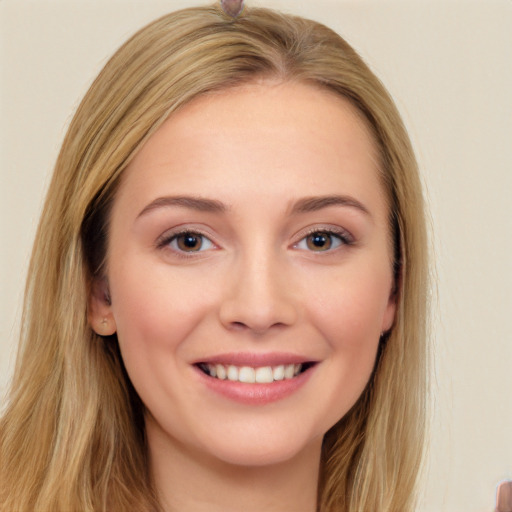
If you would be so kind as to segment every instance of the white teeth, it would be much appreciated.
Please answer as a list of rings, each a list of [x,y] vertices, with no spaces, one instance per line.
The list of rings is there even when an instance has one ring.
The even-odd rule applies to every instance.
[[[228,380],[233,381],[238,381],[239,375],[239,371],[238,367],[231,365],[227,367],[227,376]]]
[[[254,368],[248,367],[242,367],[239,372],[239,376],[238,380],[241,382],[248,383],[252,383],[256,382],[256,373]]]
[[[234,365],[212,364],[207,364],[202,367],[205,372],[212,377],[221,380],[225,380],[236,381],[244,383],[271,383],[275,381],[280,381],[284,379],[291,379],[299,375],[303,367],[303,364],[296,364],[280,365],[273,367],[270,366],[255,368],[247,366],[239,367]]]
[[[255,372],[255,381],[259,383],[270,383],[274,381],[272,368],[270,366],[266,367],[257,368]]]
[[[274,367],[273,372],[273,379],[276,381],[282,380],[284,379],[285,369],[284,365],[280,365],[276,367]]]
[[[284,375],[285,379],[290,379],[294,377],[295,371],[295,365],[293,364],[289,364],[291,365],[286,365],[284,371]]]
[[[226,371],[224,366],[220,364],[218,364],[215,366],[216,370],[216,376],[217,378],[222,380],[226,379]]]

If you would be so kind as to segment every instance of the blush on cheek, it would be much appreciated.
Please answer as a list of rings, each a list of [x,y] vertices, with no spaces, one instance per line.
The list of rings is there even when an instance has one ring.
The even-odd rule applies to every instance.
[[[382,320],[384,313],[382,302],[375,301],[375,297],[350,294],[327,301],[327,307],[318,311],[317,316],[319,320],[316,324],[321,326],[326,339],[335,347],[343,347],[348,350],[360,350],[367,345],[371,347],[376,346],[380,337]]]

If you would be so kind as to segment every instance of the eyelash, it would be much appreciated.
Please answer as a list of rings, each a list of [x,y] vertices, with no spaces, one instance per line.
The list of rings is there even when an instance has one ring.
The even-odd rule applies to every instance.
[[[354,241],[353,237],[346,231],[341,229],[325,228],[319,228],[317,227],[302,234],[300,240],[291,247],[303,250],[309,250],[314,253],[331,252],[342,246],[348,246],[353,245]],[[158,249],[170,248],[173,252],[181,257],[188,258],[193,257],[198,254],[215,246],[208,236],[198,230],[186,229],[181,231],[172,233],[161,238],[157,243]],[[339,243],[334,248],[330,247],[326,249],[316,251],[309,248],[302,248],[298,246],[303,242],[307,243],[307,238],[316,234],[321,235],[325,235],[330,238],[332,244],[332,239],[337,239]],[[182,235],[188,235],[191,237],[201,238],[202,243],[199,249],[189,251],[183,250],[178,247],[172,247],[172,244],[176,242]],[[202,248],[206,240],[211,245],[206,248]]]
[[[161,249],[165,248],[169,248],[175,253],[181,257],[192,257],[196,254],[204,251],[203,246],[205,239],[213,247],[215,244],[211,241],[209,237],[203,233],[199,231],[191,229],[184,229],[184,230],[165,235],[157,242],[157,247]],[[189,235],[191,237],[201,238],[202,242],[201,246],[199,250],[194,250],[188,251],[182,250],[178,247],[172,247],[172,243],[177,242],[179,236]],[[211,248],[211,247],[207,247],[207,249]]]
[[[354,240],[351,234],[345,230],[338,228],[329,228],[315,227],[303,233],[299,241],[292,246],[295,248],[299,248],[299,244],[303,242],[307,243],[307,239],[311,236],[316,234],[329,236],[332,244],[332,238],[339,240],[339,245],[333,248],[332,247],[322,250],[315,251],[310,249],[310,251],[315,253],[327,252],[331,252],[337,249],[342,246],[349,246],[354,244]],[[306,251],[308,249],[302,248]]]

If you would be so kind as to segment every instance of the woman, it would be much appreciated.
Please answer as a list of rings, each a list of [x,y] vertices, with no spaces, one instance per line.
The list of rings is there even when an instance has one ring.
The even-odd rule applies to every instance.
[[[421,189],[409,140],[390,96],[347,43],[323,25],[263,9],[247,9],[236,19],[212,7],[182,10],[154,22],[130,39],[111,59],[87,93],[70,126],[56,166],[36,240],[28,281],[20,351],[9,403],[1,424],[1,510],[238,510],[405,511],[414,509],[416,481],[421,462],[425,411],[427,278],[426,245]]]

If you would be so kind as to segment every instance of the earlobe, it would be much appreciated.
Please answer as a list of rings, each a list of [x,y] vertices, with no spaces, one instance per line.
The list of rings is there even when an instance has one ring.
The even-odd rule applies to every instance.
[[[115,319],[112,311],[110,293],[108,288],[108,284],[105,278],[100,278],[94,280],[91,286],[88,303],[88,320],[93,330],[100,336],[109,336],[114,334],[117,329]]]

